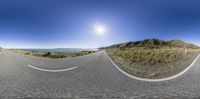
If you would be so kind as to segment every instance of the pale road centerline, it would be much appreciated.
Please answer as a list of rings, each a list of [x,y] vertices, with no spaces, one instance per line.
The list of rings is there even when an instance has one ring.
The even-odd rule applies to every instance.
[[[107,54],[106,55],[114,66],[121,72],[125,75],[131,78],[142,81],[153,82],[158,82],[170,80],[176,78],[180,76],[186,72],[193,66],[200,56],[200,54],[196,57],[194,61],[185,69],[181,72],[173,76],[165,78],[157,79],[150,79],[138,77],[132,75],[126,72],[117,66],[114,62],[106,52],[105,50],[103,51]]]
[[[36,67],[31,65],[26,65],[29,67],[40,71],[49,72],[62,72],[72,70],[77,68],[79,66],[77,66],[70,68],[64,69],[54,70],[44,69]]]

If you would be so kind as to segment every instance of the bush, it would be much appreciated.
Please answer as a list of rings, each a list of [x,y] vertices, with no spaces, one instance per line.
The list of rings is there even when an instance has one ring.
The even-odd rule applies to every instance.
[[[52,55],[51,54],[51,52],[48,52],[43,55],[45,57]]]
[[[50,55],[50,58],[66,58],[66,56],[64,55]]]

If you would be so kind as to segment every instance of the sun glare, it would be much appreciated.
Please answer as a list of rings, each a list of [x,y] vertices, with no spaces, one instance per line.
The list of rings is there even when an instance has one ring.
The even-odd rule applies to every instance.
[[[106,31],[106,30],[105,26],[101,25],[96,25],[94,29],[95,29],[95,32],[99,35],[104,35]]]

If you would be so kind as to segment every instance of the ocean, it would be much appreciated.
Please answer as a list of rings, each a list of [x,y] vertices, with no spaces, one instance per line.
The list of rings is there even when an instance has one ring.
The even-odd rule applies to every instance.
[[[53,49],[20,49],[22,50],[29,51],[33,51],[46,52],[75,52],[88,51],[93,51],[98,49],[89,49],[75,48],[55,48]]]

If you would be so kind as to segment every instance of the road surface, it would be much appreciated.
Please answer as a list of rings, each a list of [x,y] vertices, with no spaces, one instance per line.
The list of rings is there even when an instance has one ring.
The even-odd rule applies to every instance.
[[[60,98],[64,97],[83,98],[93,98],[91,99],[100,98],[126,98],[157,98],[161,97],[168,98],[196,98],[200,97],[200,58],[194,64],[187,72],[180,76],[174,79],[162,82],[149,82],[136,80],[126,76],[115,67],[106,55],[107,55],[105,51],[101,51],[90,55],[82,56],[69,59],[48,59],[29,56],[17,53],[7,50],[3,50],[0,55],[0,98],[24,98],[28,97],[47,98]],[[52,72],[53,70],[57,70],[57,72]]]

